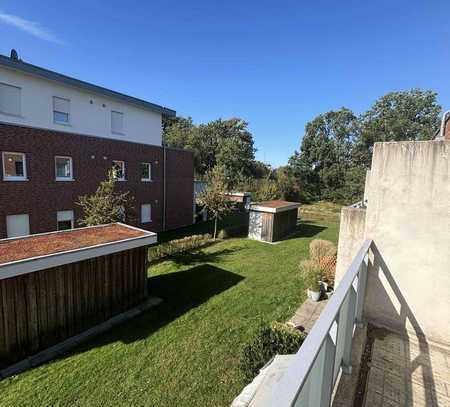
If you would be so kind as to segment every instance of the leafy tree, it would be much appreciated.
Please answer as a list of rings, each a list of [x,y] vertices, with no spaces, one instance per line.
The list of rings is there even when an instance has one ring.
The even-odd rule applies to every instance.
[[[352,147],[358,133],[358,124],[357,117],[348,109],[344,107],[337,111],[331,111],[318,116],[306,125],[306,130],[302,140],[300,152],[296,152],[289,160],[289,165],[298,182],[304,198],[308,200],[324,199],[339,200],[341,194],[337,191],[343,187],[346,174],[348,170],[352,165]]]
[[[248,123],[238,118],[224,120],[220,119],[196,126],[192,122],[191,118],[173,118],[165,120],[163,127],[163,137],[168,146],[188,149],[194,152],[194,164],[196,176],[201,178],[218,164],[225,167],[228,183],[235,185],[240,177],[251,175],[254,166],[255,152],[253,137],[248,130]]]
[[[200,204],[204,206],[208,212],[214,219],[214,229],[213,238],[216,239],[217,233],[217,221],[230,211],[231,207],[231,203],[225,194],[228,191],[225,170],[222,166],[216,166],[206,174],[207,184],[206,189],[200,194],[198,199]]]
[[[369,110],[360,117],[361,132],[356,144],[354,161],[370,167],[372,151],[375,142],[413,140],[428,140],[433,138],[436,131],[439,127],[441,107],[437,102],[437,94],[430,90],[413,89],[405,91],[391,92],[379,98]]]
[[[300,200],[300,189],[299,184],[293,172],[291,167],[287,166],[284,166],[277,168],[275,172],[277,184],[277,188],[279,193],[279,197],[284,200],[291,201],[296,201]]]
[[[163,142],[167,145],[171,147],[178,148],[185,148],[189,141],[192,137],[192,133],[197,130],[195,125],[194,125],[191,117],[186,118],[180,117],[163,117]]]
[[[130,220],[130,214],[132,210],[132,203],[134,199],[129,192],[120,193],[115,191],[116,179],[113,170],[109,170],[106,181],[102,181],[94,194],[81,196],[76,204],[83,209],[83,216],[79,221],[79,225],[90,226],[113,223],[126,220],[126,216]]]

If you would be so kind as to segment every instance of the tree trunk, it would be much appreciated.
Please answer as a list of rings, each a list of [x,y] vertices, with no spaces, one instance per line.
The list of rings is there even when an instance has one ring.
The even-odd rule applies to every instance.
[[[213,237],[215,241],[217,234],[217,215],[214,219],[214,233]]]

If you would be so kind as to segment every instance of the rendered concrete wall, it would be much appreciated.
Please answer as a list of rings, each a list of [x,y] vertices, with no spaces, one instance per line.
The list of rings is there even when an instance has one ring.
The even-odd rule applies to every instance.
[[[412,329],[420,334],[424,334],[430,339],[444,343],[450,343],[450,183],[449,174],[450,152],[450,141],[428,141],[426,142],[409,142],[379,143],[375,144],[368,194],[368,202],[365,231],[365,237],[373,239],[383,261],[376,260],[374,266],[369,269],[369,275],[365,308],[366,318],[395,329]]]
[[[338,247],[338,254],[335,279],[335,286],[339,283],[350,265],[353,259],[361,247],[364,240],[365,224],[366,210],[360,208],[344,207],[341,211],[339,238]]]

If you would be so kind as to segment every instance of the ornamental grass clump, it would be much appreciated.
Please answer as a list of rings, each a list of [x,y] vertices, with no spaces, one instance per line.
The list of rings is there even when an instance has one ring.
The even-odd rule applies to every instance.
[[[315,261],[311,260],[302,260],[299,264],[299,269],[302,276],[303,280],[307,286],[311,291],[318,292],[321,290],[320,282],[321,278],[321,270],[319,266]]]

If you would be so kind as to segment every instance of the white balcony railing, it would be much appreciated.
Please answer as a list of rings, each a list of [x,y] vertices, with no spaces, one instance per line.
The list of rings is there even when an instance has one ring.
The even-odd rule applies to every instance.
[[[332,393],[341,373],[351,373],[350,359],[353,336],[356,324],[362,324],[362,315],[367,277],[369,254],[372,244],[372,240],[367,240],[363,244],[333,295],[297,353],[294,360],[275,388],[270,401],[268,405],[284,407],[327,407],[331,405]]]

